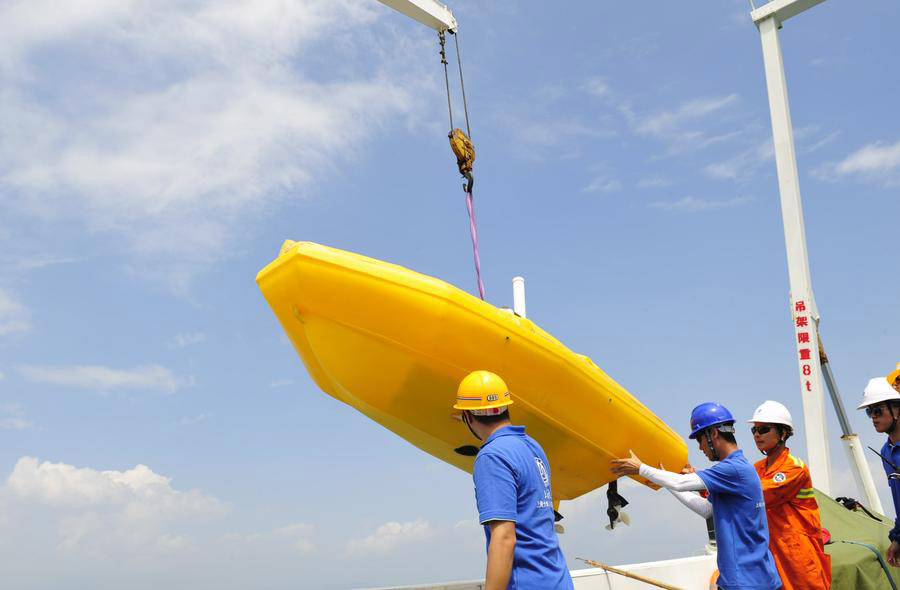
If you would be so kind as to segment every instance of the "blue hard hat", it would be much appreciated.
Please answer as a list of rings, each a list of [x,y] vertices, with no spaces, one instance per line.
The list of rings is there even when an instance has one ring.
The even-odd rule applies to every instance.
[[[690,439],[696,439],[701,432],[712,426],[723,424],[730,424],[736,422],[729,410],[720,404],[712,402],[706,402],[695,407],[692,411],[690,423],[691,429]]]

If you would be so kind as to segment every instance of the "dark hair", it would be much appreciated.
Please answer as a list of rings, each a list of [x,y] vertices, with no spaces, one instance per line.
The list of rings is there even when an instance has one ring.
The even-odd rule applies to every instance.
[[[469,414],[472,419],[484,425],[490,425],[509,420],[509,414],[508,410],[504,410],[502,413],[490,415],[477,415],[471,412]]]
[[[773,425],[778,429],[780,439],[785,442],[793,435],[793,429],[786,425],[778,424]]]

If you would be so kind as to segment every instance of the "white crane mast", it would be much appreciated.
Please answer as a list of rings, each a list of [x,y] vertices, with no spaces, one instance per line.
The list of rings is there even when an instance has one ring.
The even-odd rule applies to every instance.
[[[795,345],[799,370],[809,466],[814,485],[830,496],[832,489],[829,450],[826,428],[825,404],[818,332],[819,316],[812,289],[792,127],[782,56],[778,32],[783,22],[825,0],[774,0],[753,10],[750,15],[760,31],[769,101],[788,264],[790,287],[790,308],[794,327]],[[841,421],[844,432],[843,440],[858,488],[865,494],[869,505],[879,512],[883,510],[857,435],[850,433],[845,419]],[[839,416],[843,415],[842,402],[835,396],[834,402]]]

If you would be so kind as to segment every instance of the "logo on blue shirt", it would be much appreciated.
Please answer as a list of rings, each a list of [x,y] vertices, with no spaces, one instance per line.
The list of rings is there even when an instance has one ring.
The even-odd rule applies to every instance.
[[[542,460],[538,457],[534,457],[534,460],[542,480],[546,489],[550,486],[549,477],[548,473],[544,464]]]

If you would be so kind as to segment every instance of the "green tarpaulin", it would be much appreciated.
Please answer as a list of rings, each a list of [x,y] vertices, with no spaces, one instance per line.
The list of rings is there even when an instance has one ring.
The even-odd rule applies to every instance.
[[[819,505],[823,525],[831,534],[832,542],[825,547],[832,560],[832,590],[891,590],[892,586],[878,558],[871,549],[859,543],[873,547],[883,556],[889,544],[888,533],[893,525],[893,521],[880,515],[882,522],[875,521],[861,510],[852,511],[817,490],[815,495]],[[887,566],[897,587],[900,588],[900,569]]]

